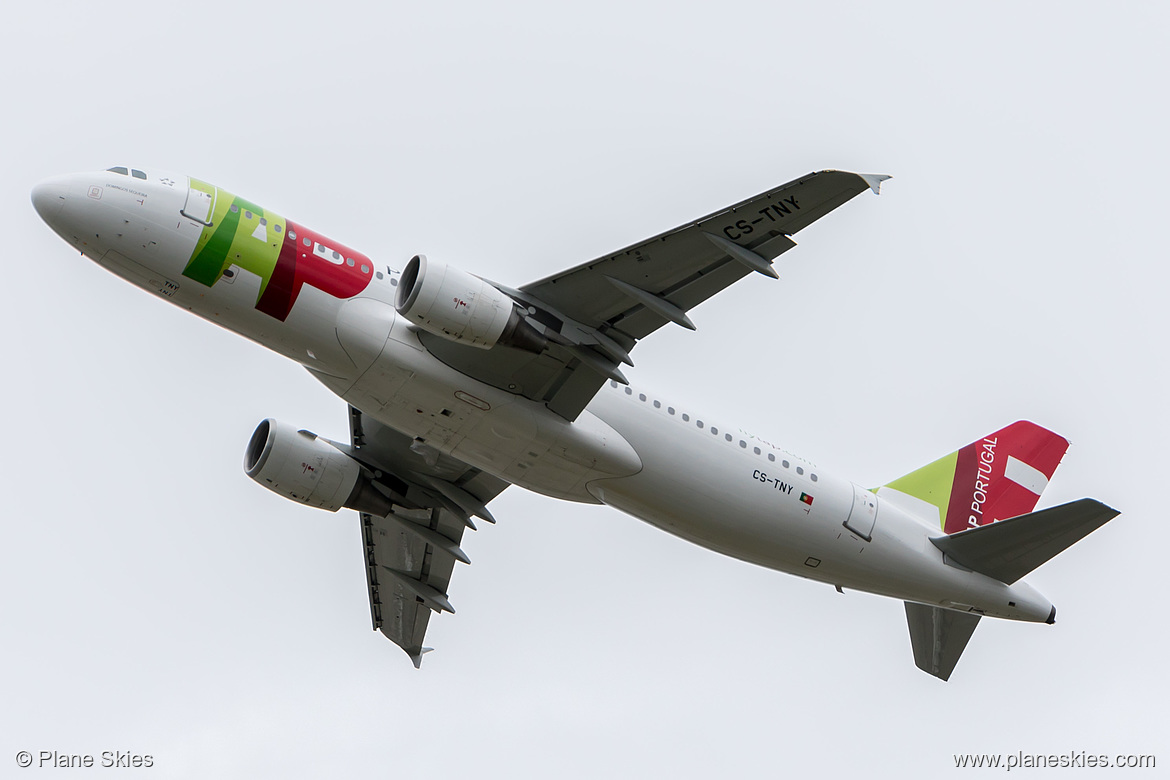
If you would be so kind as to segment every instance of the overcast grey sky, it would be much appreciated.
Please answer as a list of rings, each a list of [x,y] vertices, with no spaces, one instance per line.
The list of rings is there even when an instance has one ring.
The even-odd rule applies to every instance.
[[[1170,767],[1164,729],[1168,688],[1163,610],[1167,412],[1167,17],[1156,4],[868,4],[759,2],[414,4],[41,2],[7,9],[3,48],[4,236],[10,247],[0,309],[8,350],[4,402],[6,503],[0,546],[0,775],[14,774],[17,750],[151,753],[157,777],[533,777],[778,776],[798,771],[918,779],[952,772],[954,752],[1152,753]],[[984,620],[947,685],[914,668],[901,603],[819,585],[720,557],[603,507],[572,506],[510,488],[491,507],[499,521],[464,540],[475,565],[457,570],[450,591],[459,614],[433,619],[423,671],[370,627],[356,516],[303,509],[250,483],[239,466],[252,427],[267,415],[344,439],[345,407],[297,366],[146,295],[76,255],[36,218],[27,193],[45,176],[122,164],[178,170],[211,181],[398,267],[416,251],[514,286],[543,277],[823,167],[893,174],[879,198],[864,195],[797,236],[800,246],[779,261],[780,283],[753,276],[693,312],[697,333],[667,328],[638,346],[630,380],[726,422],[761,434],[860,484],[881,484],[1018,418],[1034,419],[1073,442],[1041,506],[1093,495],[1124,514],[1028,578],[1060,608],[1055,627]]]

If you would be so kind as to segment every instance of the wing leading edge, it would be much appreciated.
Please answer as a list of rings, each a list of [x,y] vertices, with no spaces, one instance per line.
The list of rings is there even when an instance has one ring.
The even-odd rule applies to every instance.
[[[427,349],[445,363],[481,381],[540,402],[567,419],[575,419],[605,381],[612,378],[624,381],[618,366],[631,363],[629,354],[636,342],[668,323],[694,328],[686,312],[752,272],[777,277],[771,262],[797,244],[789,237],[867,189],[877,192],[882,181],[890,177],[828,170],[810,174],[672,230],[516,290],[496,285],[529,308],[528,322],[551,340],[540,355],[501,345],[486,351],[451,342],[429,333],[419,334]]]

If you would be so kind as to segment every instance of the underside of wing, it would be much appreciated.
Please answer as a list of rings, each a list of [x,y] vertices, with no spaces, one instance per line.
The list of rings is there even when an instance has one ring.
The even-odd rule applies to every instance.
[[[412,439],[382,425],[350,407],[351,445],[346,451],[374,472],[378,485],[388,486],[395,499],[392,510],[384,516],[360,512],[364,560],[373,626],[408,653],[417,668],[421,663],[422,655],[429,650],[423,644],[431,612],[455,612],[447,595],[455,563],[471,563],[460,546],[465,529],[475,527],[472,515],[492,519],[485,505],[509,484],[447,456],[412,448]]]
[[[360,512],[368,589],[373,626],[406,652],[416,667],[420,666],[423,653],[429,650],[423,644],[431,612],[454,611],[446,595],[456,558],[442,547],[429,544],[412,526],[432,531],[447,538],[456,550],[463,533],[463,523],[442,509],[415,511],[397,510],[386,518]]]
[[[527,322],[549,341],[539,354],[503,345],[483,350],[449,341],[430,333],[421,334],[422,343],[440,360],[481,381],[546,404],[550,409],[568,419],[575,419],[606,380],[624,381],[619,364],[632,364],[629,354],[636,342],[669,322],[694,329],[687,312],[752,271],[775,278],[772,261],[796,243],[789,237],[865,190],[875,190],[886,177],[821,170],[624,249],[515,290],[496,285],[527,310]]]
[[[525,286],[523,291],[578,321],[631,343],[675,319],[642,296],[631,294],[630,288],[647,293],[684,313],[752,271],[775,277],[771,261],[796,245],[788,238],[867,189],[876,191],[884,176],[869,176],[839,171],[812,173],[720,211],[572,269]]]

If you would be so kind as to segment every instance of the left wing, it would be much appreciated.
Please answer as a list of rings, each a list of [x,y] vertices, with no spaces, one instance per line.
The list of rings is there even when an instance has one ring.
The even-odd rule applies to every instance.
[[[471,563],[459,545],[465,528],[476,528],[471,518],[474,514],[494,522],[485,506],[509,484],[429,448],[412,447],[413,439],[384,426],[350,406],[351,446],[343,449],[373,471],[380,482],[394,486],[394,492],[404,497],[412,506],[396,505],[386,517],[360,512],[364,558],[373,626],[405,651],[418,668],[427,649],[423,643],[431,612],[455,612],[446,594],[456,561]]]
[[[449,341],[430,333],[419,333],[424,346],[440,360],[475,379],[546,404],[551,410],[570,420],[575,419],[607,379],[625,382],[618,364],[632,364],[629,354],[636,342],[669,322],[694,329],[686,312],[751,272],[777,277],[771,262],[796,244],[789,237],[867,189],[877,190],[885,176],[821,170],[624,249],[515,290],[495,285],[528,309],[527,322],[550,342],[538,355],[503,345],[484,350]]]

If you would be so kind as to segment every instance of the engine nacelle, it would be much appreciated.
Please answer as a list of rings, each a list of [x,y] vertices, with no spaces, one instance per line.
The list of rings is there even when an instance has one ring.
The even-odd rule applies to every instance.
[[[423,255],[416,255],[407,264],[401,275],[394,305],[398,313],[429,332],[452,341],[487,350],[498,343],[540,353],[548,342],[521,315],[512,298],[484,280],[441,262],[430,261]]]
[[[261,422],[251,437],[245,453],[244,468],[249,477],[275,493],[303,504],[335,512],[344,507],[384,516],[392,509],[392,500],[380,492],[363,473],[362,465],[318,435],[269,418]]]

